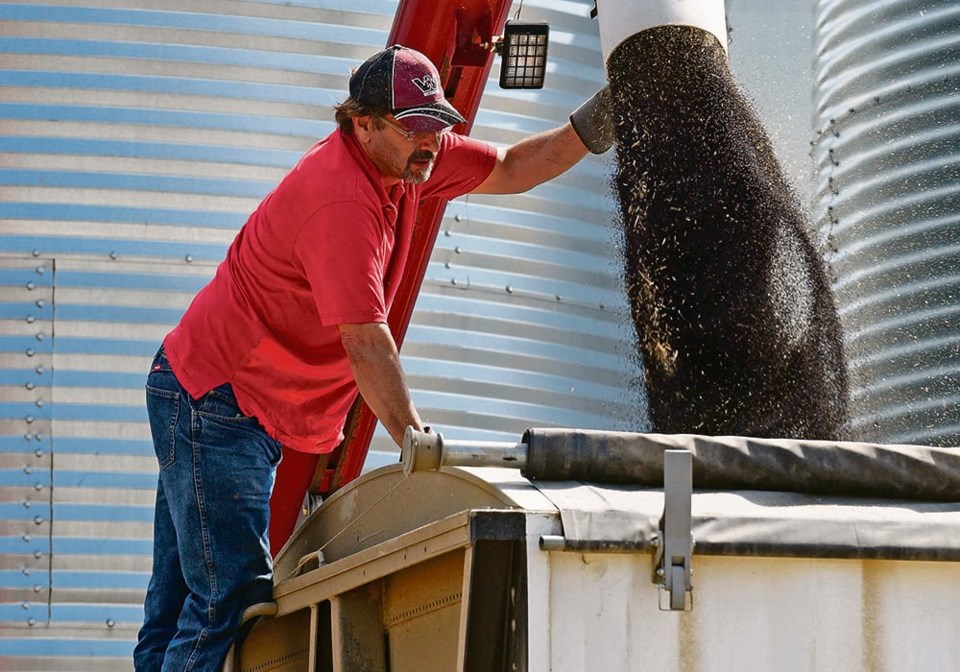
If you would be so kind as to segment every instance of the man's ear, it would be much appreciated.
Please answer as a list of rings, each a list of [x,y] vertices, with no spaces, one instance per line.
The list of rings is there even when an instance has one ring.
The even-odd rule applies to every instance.
[[[376,130],[375,119],[372,115],[361,116],[353,117],[352,121],[355,135],[362,144],[368,142],[372,137],[373,132]]]

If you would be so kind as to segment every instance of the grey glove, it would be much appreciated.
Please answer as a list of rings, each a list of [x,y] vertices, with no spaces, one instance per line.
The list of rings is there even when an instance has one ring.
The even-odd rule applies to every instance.
[[[609,150],[615,141],[612,118],[610,112],[610,94],[609,87],[605,86],[570,114],[570,122],[580,139],[590,152],[596,154],[601,154]]]

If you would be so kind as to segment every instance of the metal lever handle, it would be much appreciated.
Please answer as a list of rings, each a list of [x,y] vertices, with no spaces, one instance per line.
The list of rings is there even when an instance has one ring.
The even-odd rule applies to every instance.
[[[428,470],[437,471],[444,466],[501,467],[507,467],[523,469],[527,463],[527,445],[523,443],[512,444],[508,443],[476,441],[446,441],[442,434],[417,431],[412,427],[407,427],[401,449],[401,459],[405,475]]]

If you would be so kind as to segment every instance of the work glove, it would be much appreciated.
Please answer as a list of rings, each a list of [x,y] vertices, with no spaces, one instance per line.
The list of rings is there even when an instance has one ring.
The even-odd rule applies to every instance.
[[[596,154],[601,154],[609,150],[615,141],[613,125],[610,109],[610,94],[609,87],[605,86],[570,114],[569,120],[572,126],[580,139],[590,152]]]

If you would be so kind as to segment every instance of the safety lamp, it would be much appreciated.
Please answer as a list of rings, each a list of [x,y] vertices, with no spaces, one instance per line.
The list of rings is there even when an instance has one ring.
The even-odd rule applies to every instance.
[[[549,25],[545,23],[507,21],[503,34],[497,45],[497,49],[503,59],[499,83],[500,87],[506,89],[539,89],[543,87],[546,69]]]

